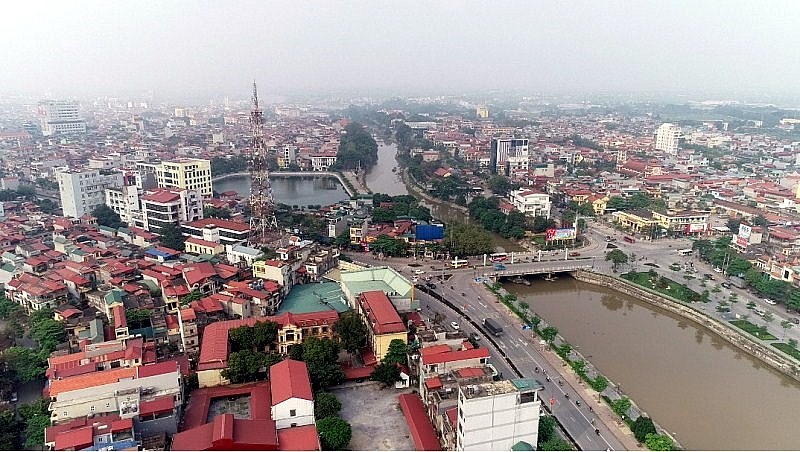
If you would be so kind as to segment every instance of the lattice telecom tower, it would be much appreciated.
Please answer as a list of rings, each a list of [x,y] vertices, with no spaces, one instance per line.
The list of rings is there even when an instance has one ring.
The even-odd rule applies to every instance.
[[[274,201],[269,176],[269,171],[267,161],[267,150],[264,143],[263,116],[262,110],[259,108],[256,83],[253,82],[252,109],[250,116],[250,121],[252,133],[252,143],[248,161],[251,183],[249,202],[251,212],[250,227],[250,243],[258,245],[266,243],[270,232],[277,232],[278,228],[274,210]]]

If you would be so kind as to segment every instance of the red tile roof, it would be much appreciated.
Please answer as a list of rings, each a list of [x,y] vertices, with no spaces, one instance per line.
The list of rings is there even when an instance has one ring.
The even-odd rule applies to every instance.
[[[57,435],[55,439],[55,450],[80,450],[93,445],[94,430],[92,426],[87,426],[78,429],[67,431]]]
[[[426,450],[437,451],[442,450],[434,429],[423,405],[417,394],[402,394],[398,397],[400,402],[400,407],[407,421],[415,446],[416,450]]]
[[[277,316],[267,317],[255,317],[251,318],[216,322],[204,327],[201,349],[198,361],[198,370],[219,369],[226,367],[228,355],[228,330],[242,326],[252,326],[258,321],[272,321],[278,323],[281,328],[289,324],[302,327],[307,326],[332,326],[338,319],[338,313],[334,310],[322,311],[298,314],[286,313]]]
[[[476,348],[478,349],[451,351],[443,353],[434,354],[427,356],[422,355],[421,360],[424,365],[458,361],[472,359],[485,358],[489,358],[489,351],[485,348]]]
[[[212,422],[173,435],[172,450],[276,450],[278,446],[278,438],[274,420],[255,420],[235,419],[233,414],[227,413],[215,417]]]
[[[164,189],[159,189],[157,190],[149,191],[142,195],[141,199],[144,201],[149,201],[151,202],[164,204],[178,201],[180,198],[180,190]]]
[[[312,451],[321,450],[318,433],[315,425],[308,425],[286,428],[278,430],[278,438],[279,450],[286,451]]]
[[[184,415],[184,423],[185,429],[191,429],[206,424],[211,400],[236,396],[250,396],[250,420],[270,420],[272,403],[268,382],[264,381],[239,385],[233,385],[202,388],[193,391]]]
[[[269,371],[272,403],[276,405],[292,398],[296,398],[313,401],[313,395],[307,367],[304,362],[290,359],[286,359],[270,367]]]
[[[184,226],[192,227],[200,229],[207,228],[216,227],[220,229],[226,229],[239,232],[246,232],[250,230],[249,226],[246,224],[230,220],[215,218],[205,218],[203,219],[197,220],[184,224]]]
[[[366,291],[359,294],[359,300],[362,309],[369,320],[376,334],[384,334],[404,332],[406,331],[405,325],[385,292],[381,291]]]
[[[167,396],[163,396],[152,400],[140,402],[139,411],[139,415],[146,415],[164,413],[173,411],[175,407],[175,402],[173,396],[169,395]]]

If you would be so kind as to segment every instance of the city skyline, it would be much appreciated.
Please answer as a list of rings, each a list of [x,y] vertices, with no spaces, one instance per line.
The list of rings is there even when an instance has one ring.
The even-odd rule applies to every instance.
[[[452,94],[490,90],[545,93],[662,92],[690,95],[733,93],[756,98],[790,94],[800,68],[787,43],[800,41],[800,31],[790,22],[790,2],[757,4],[722,2],[651,4],[627,4],[620,2],[555,4],[520,2],[493,4],[442,2],[395,2],[387,5],[362,2],[307,2],[296,4],[242,1],[200,5],[192,2],[80,3],[33,2],[12,6],[12,20],[0,33],[7,44],[2,53],[7,69],[0,77],[1,94],[18,93],[55,98],[92,95],[138,95],[149,92],[160,98],[204,98],[224,95],[245,99],[251,80],[258,79],[266,93],[298,95],[346,92],[371,97],[405,94]]]

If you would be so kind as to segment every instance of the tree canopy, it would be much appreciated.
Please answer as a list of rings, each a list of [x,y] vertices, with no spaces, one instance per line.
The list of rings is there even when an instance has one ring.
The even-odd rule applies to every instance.
[[[340,345],[337,341],[331,339],[310,337],[302,345],[302,359],[307,365],[312,385],[315,389],[323,389],[341,383],[344,379],[344,374],[338,363],[338,356]]]
[[[126,222],[122,222],[120,216],[115,211],[105,204],[101,204],[93,209],[92,214],[97,220],[98,224],[104,226],[114,228],[121,228],[127,226]]]
[[[337,154],[337,163],[344,169],[356,169],[359,165],[363,168],[368,168],[378,161],[377,152],[378,148],[377,144],[369,132],[367,132],[361,124],[354,122],[349,124],[345,128],[345,133],[341,135],[339,148]]]
[[[616,272],[616,270],[620,264],[628,263],[628,256],[624,252],[619,249],[614,249],[606,253],[605,260],[612,262],[613,268]]]
[[[655,426],[651,418],[644,416],[640,416],[633,422],[634,423],[630,426],[638,442],[644,442],[647,435],[653,433],[657,433]]]
[[[220,175],[247,171],[248,167],[248,162],[246,157],[242,155],[238,156],[225,157],[212,157],[210,164],[212,177]]]
[[[228,361],[228,365],[222,372],[222,376],[227,379],[232,383],[244,383],[262,380],[268,378],[269,367],[283,360],[280,355],[273,353],[268,354],[263,352],[248,350],[235,351],[229,355]]]
[[[370,375],[370,380],[384,383],[384,385],[388,387],[401,380],[401,375],[400,368],[394,363],[380,362],[374,369]]]
[[[403,340],[397,339],[392,339],[388,347],[387,352],[383,357],[382,361],[388,364],[407,364],[408,355],[408,346]]]
[[[317,392],[314,397],[314,405],[315,417],[317,421],[328,417],[337,416],[342,407],[342,404],[334,394],[327,392]]]
[[[317,429],[319,433],[320,442],[323,450],[342,450],[346,448],[352,437],[352,430],[350,425],[338,416],[329,416],[317,422]]]
[[[523,237],[527,228],[525,215],[521,212],[514,210],[507,215],[500,211],[500,201],[497,197],[485,198],[481,196],[477,196],[468,204],[470,217],[478,222],[487,230],[499,233],[505,237],[517,239]]]
[[[456,224],[447,227],[445,231],[445,236],[443,242],[444,247],[453,255],[462,257],[495,252],[493,240],[489,233],[478,225],[470,224]]]
[[[179,251],[183,251],[185,247],[185,240],[178,226],[168,223],[160,229],[159,233],[161,242],[165,247]]]
[[[342,314],[333,326],[334,331],[340,339],[342,346],[348,353],[355,354],[359,352],[366,344],[367,336],[367,329],[360,315],[356,312],[352,310]]]

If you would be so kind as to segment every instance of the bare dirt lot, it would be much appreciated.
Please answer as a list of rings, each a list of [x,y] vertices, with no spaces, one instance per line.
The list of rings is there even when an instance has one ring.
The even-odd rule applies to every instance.
[[[342,409],[339,415],[352,426],[352,437],[348,450],[415,450],[405,418],[399,407],[398,395],[412,391],[408,389],[381,389],[383,385],[377,382],[338,388],[331,390],[342,403]]]

